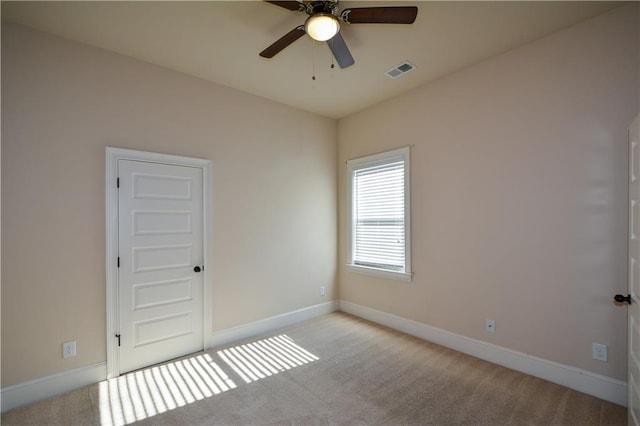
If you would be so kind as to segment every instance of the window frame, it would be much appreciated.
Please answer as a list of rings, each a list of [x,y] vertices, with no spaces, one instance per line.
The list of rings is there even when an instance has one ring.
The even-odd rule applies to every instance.
[[[348,227],[347,256],[347,269],[352,272],[368,274],[403,281],[412,281],[411,256],[411,224],[410,215],[411,211],[410,204],[411,195],[410,174],[410,147],[408,146],[388,151],[352,159],[347,161],[347,223]],[[370,266],[359,265],[354,262],[355,223],[354,210],[355,201],[354,196],[354,173],[363,169],[399,161],[404,162],[404,270],[400,271]]]

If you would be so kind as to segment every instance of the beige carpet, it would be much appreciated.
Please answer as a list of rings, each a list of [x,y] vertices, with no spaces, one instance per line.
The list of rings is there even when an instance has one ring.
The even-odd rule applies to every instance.
[[[625,425],[628,411],[623,407],[432,344],[342,313],[334,313],[262,336],[127,375],[5,413],[1,416],[2,425],[45,424],[86,425],[139,423],[148,425],[273,424],[314,424],[369,425],[373,424],[474,425]]]

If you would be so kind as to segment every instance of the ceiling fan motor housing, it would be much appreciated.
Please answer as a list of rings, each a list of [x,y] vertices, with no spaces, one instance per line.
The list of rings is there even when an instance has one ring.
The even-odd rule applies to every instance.
[[[312,1],[307,4],[307,13],[310,15],[319,14],[317,13],[329,14],[333,15],[337,17],[338,15],[338,1],[333,1],[329,0],[327,1]]]

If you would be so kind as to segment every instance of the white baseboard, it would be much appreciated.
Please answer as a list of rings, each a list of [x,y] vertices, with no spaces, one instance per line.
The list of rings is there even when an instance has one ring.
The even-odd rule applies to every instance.
[[[62,393],[71,391],[106,379],[106,362],[102,362],[79,368],[59,373],[10,386],[1,389],[0,394],[0,408],[2,412],[24,405],[42,400]]]
[[[215,346],[219,346],[297,323],[339,310],[476,357],[577,390],[620,405],[627,406],[627,384],[622,381],[573,367],[546,360],[453,333],[408,319],[345,301],[331,301],[246,324],[214,332],[213,339]],[[5,411],[105,380],[107,371],[105,361],[91,365],[6,387],[0,390],[0,411]]]
[[[264,319],[250,323],[213,332],[213,346],[216,347],[264,333],[324,315],[338,310],[339,305],[339,301],[332,301],[320,304]]]
[[[342,311],[423,339],[517,371],[525,373],[623,406],[627,406],[627,383],[619,380],[584,370],[543,359],[467,337],[401,317],[342,300],[338,303]]]

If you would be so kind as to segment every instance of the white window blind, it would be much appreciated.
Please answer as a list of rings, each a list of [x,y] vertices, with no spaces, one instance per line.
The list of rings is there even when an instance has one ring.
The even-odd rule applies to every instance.
[[[351,160],[347,162],[349,179],[350,213],[349,269],[355,272],[361,272],[409,281],[411,280],[409,215],[410,211],[409,155],[411,150],[407,147],[387,152]]]
[[[403,271],[405,266],[404,260],[405,236],[404,193],[404,160],[365,168],[355,171],[353,176],[355,237],[354,246],[354,264]]]

